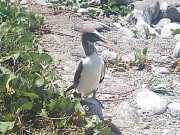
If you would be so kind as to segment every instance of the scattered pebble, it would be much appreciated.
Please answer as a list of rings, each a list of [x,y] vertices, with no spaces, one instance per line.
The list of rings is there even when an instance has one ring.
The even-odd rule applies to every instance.
[[[169,74],[170,72],[168,68],[162,67],[155,67],[155,65],[152,69],[153,74],[157,75],[164,74]]]
[[[79,15],[84,15],[88,13],[88,10],[84,8],[79,8],[77,11],[77,13],[81,14]]]

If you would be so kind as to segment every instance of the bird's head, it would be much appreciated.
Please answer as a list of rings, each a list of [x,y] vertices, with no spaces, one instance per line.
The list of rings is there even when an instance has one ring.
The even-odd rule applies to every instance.
[[[99,41],[104,42],[106,42],[106,40],[104,36],[99,33],[96,29],[94,24],[90,23],[86,23],[84,24],[80,25],[82,26],[76,26],[75,29],[77,31],[82,32],[82,40],[84,40],[88,42],[93,42],[91,43]]]
[[[98,41],[102,42],[107,43],[107,42],[104,36],[99,33],[96,28],[94,24],[92,23],[84,23],[84,24],[74,27],[74,30],[78,31],[82,33],[82,45],[84,49],[86,56],[88,56],[94,53],[95,51],[96,53],[96,49],[94,45],[95,45],[97,41]],[[103,44],[98,44],[101,45]]]

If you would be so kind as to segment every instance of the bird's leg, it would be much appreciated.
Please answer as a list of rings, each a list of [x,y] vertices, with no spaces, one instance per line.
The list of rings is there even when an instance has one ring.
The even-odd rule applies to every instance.
[[[93,90],[93,94],[92,98],[93,98],[100,104],[103,109],[104,107],[101,102],[97,99],[96,98],[96,92],[98,89],[99,88]]]
[[[92,98],[96,99],[96,91],[99,89],[95,89],[93,90],[93,94]]]

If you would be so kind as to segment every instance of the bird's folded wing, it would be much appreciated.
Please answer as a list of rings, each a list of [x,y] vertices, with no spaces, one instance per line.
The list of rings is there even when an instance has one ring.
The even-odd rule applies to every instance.
[[[67,92],[72,89],[77,88],[77,86],[78,86],[81,75],[81,74],[83,67],[82,61],[81,61],[78,66],[78,69],[77,67],[74,77],[74,79],[73,84],[65,91]]]
[[[78,86],[81,75],[81,74],[83,67],[83,62],[81,61],[78,66],[75,73],[74,78],[74,87],[76,88]]]

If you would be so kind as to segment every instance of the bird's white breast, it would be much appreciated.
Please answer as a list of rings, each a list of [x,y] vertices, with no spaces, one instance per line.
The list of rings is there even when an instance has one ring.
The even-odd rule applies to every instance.
[[[84,59],[83,60],[83,70],[82,70],[80,79],[78,87],[79,92],[84,96],[87,96],[92,93],[92,91],[98,88],[101,75],[102,65],[104,64],[102,59],[95,53],[89,56]]]

